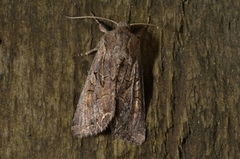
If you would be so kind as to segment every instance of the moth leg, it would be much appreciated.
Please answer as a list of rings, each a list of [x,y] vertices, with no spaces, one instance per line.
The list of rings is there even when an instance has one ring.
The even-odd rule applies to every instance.
[[[109,31],[107,27],[105,25],[95,18],[95,14],[94,16],[93,12],[91,12],[92,15],[95,20],[99,25],[99,27],[100,31],[105,33]]]
[[[91,50],[81,54],[81,56],[85,56],[93,53],[98,51],[99,47],[100,46],[97,46]]]

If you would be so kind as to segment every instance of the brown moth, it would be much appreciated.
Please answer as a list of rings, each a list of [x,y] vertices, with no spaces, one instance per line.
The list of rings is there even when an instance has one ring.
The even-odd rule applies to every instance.
[[[140,41],[138,35],[140,32],[133,33],[130,27],[127,23],[123,22],[118,23],[114,22],[117,26],[116,28],[110,31],[101,23],[97,19],[108,20],[104,18],[92,16],[85,16],[81,17],[67,17],[73,19],[94,18],[99,25],[100,30],[105,33],[96,47],[82,55],[86,55],[97,52],[90,69],[75,112],[74,116],[72,129],[75,136],[82,138],[93,135],[95,135],[103,131],[109,126],[113,134],[119,138],[140,145],[144,142],[146,137],[145,110],[144,94],[142,72],[139,64],[140,60]]]

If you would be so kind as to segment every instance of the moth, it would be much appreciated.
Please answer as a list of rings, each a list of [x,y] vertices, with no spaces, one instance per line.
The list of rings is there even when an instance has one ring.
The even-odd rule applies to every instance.
[[[95,48],[81,55],[88,55],[94,52],[97,52],[91,66],[84,86],[79,99],[73,119],[73,124],[72,128],[74,136],[81,138],[98,134],[105,130],[109,126],[111,131],[116,137],[140,145],[145,141],[146,135],[145,110],[144,93],[142,71],[140,63],[140,43],[139,36],[142,30],[135,32],[132,31],[130,25],[124,22],[117,23],[111,20],[91,15],[93,16],[71,17],[67,18],[75,19],[94,18],[99,25],[100,31],[105,33]],[[112,30],[108,30],[106,26],[98,20],[105,20],[110,21],[116,24],[116,28]]]

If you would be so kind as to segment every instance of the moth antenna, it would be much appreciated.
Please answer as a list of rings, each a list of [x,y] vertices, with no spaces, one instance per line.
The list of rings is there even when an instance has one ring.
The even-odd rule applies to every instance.
[[[146,26],[151,26],[159,28],[159,26],[153,24],[143,23],[134,23],[129,25],[132,26],[143,25]]]
[[[105,18],[101,17],[93,16],[86,16],[74,17],[66,16],[66,18],[71,19],[98,19],[108,21],[114,23],[116,25],[118,25],[118,23],[110,19]]]
[[[135,26],[140,25],[147,26],[151,26],[159,28],[159,26],[152,24],[150,24],[151,15],[150,17],[150,14],[147,20],[147,23],[134,23],[129,25],[131,26]]]
[[[100,25],[103,25],[98,21],[100,20],[96,19],[94,14],[91,10],[91,14],[94,18],[96,22]]]

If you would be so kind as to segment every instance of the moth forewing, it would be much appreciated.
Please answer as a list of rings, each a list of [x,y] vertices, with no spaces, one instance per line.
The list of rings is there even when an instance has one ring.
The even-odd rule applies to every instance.
[[[88,136],[97,134],[103,131],[107,127],[109,123],[112,119],[115,113],[115,86],[111,82],[110,76],[106,75],[107,70],[102,68],[108,68],[110,71],[110,67],[106,67],[107,63],[98,61],[105,61],[105,56],[102,56],[103,52],[101,51],[103,46],[101,44],[98,50],[90,69],[82,92],[74,115],[73,122],[73,133],[80,138]]]

